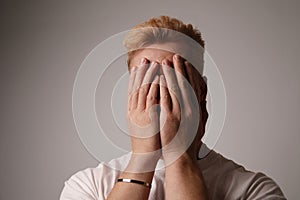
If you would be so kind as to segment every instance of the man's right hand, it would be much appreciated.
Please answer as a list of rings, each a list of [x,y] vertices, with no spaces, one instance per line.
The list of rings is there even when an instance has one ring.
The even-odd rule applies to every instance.
[[[136,67],[133,67],[130,73],[130,77],[128,93],[128,103],[127,118],[131,139],[132,145],[132,149],[133,153],[150,153],[158,152],[157,150],[161,149],[159,131],[159,118],[157,109],[158,105],[159,78],[156,74],[159,67],[159,64],[155,62],[150,64],[150,63],[147,59],[143,58],[141,61],[140,66]],[[152,156],[158,157],[157,153]]]

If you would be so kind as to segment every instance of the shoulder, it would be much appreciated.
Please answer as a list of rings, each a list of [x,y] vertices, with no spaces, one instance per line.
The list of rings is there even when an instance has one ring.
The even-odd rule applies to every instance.
[[[93,168],[88,168],[80,171],[71,176],[65,183],[60,198],[60,200],[76,199],[95,200],[101,199],[105,199],[113,187],[116,180],[120,173],[119,169],[123,167],[125,158],[121,157],[113,160],[108,163],[100,163],[97,167]]]
[[[263,173],[259,172],[253,172],[246,169],[242,166],[232,161],[213,151],[212,151],[209,159],[211,163],[207,169],[204,169],[204,176],[207,180],[208,186],[212,191],[219,191],[222,195],[222,199],[285,199],[285,198],[280,188],[275,181]]]

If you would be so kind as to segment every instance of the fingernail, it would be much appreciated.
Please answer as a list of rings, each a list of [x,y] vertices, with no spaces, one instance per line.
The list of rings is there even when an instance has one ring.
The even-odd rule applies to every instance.
[[[152,64],[152,66],[158,66],[158,62],[154,61]]]
[[[142,58],[141,60],[141,64],[146,64],[147,63],[147,59],[146,58]]]
[[[163,60],[162,63],[163,65],[167,65],[168,64],[166,60]]]
[[[130,72],[134,72],[136,69],[136,67],[132,67],[130,71]]]
[[[177,54],[174,55],[175,60],[179,61],[180,59],[179,55]]]

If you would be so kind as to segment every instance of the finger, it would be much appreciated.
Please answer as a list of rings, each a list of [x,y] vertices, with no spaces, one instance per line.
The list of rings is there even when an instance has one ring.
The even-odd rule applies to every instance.
[[[185,61],[184,63],[186,74],[186,76],[188,80],[194,89],[196,89],[196,84],[195,80],[197,77],[199,73],[196,69],[195,71],[194,68],[188,61]]]
[[[183,61],[181,57],[177,54],[176,53],[173,57],[173,61],[175,72],[179,72],[181,75],[185,77],[186,75],[185,69],[182,61]]]
[[[199,81],[198,83],[199,79],[199,72],[196,70],[194,68],[188,61],[185,61],[184,64],[186,71],[186,75],[196,95],[198,99],[198,103],[200,99],[200,94]]]
[[[191,107],[190,104],[190,85],[188,81],[187,76],[183,62],[183,59],[177,54],[173,56],[173,61],[174,65],[175,73],[177,80],[179,88],[180,88],[182,100],[183,105],[185,108],[189,108]]]
[[[128,89],[128,94],[130,94],[132,92],[133,88],[134,81],[136,73],[136,71],[137,67],[133,67],[130,71],[130,75]]]
[[[128,110],[130,111],[132,108],[132,93],[133,85],[136,73],[136,67],[133,67],[130,72],[130,78],[128,88]]]
[[[200,102],[205,99],[207,91],[207,86],[206,81],[205,81],[203,76],[192,66],[192,64],[187,61],[185,61],[185,64],[187,71],[188,76],[192,78],[191,85],[192,83],[192,87],[193,87],[198,98],[199,103]]]
[[[169,92],[167,88],[167,85],[165,77],[162,74],[160,77],[160,102],[162,107],[168,111],[172,110],[171,109],[171,100]]]
[[[136,69],[136,73],[133,85],[132,94],[132,98],[131,100],[132,104],[132,108],[136,108],[138,104],[139,89],[141,85],[143,78],[148,67],[148,63],[147,65],[148,60],[144,58],[141,61],[141,65]]]
[[[146,72],[144,77],[143,81],[139,90],[138,104],[138,108],[141,109],[145,109],[146,107],[146,103],[147,97],[151,83],[152,82],[154,77],[157,72],[158,68],[158,63],[155,62],[151,64],[151,65]]]
[[[142,83],[142,85],[151,83],[153,79],[155,74],[156,74],[158,70],[158,65],[160,65],[156,62],[153,62],[150,66],[146,73]],[[150,85],[149,86],[150,88]]]
[[[163,60],[163,64],[162,69],[163,67],[163,72],[166,82],[169,93],[171,97],[172,108],[178,110],[180,106],[179,105],[180,95],[181,97],[180,92],[176,78],[174,71],[174,69],[170,66],[171,64],[167,60]]]
[[[131,103],[130,108],[131,110],[136,108],[138,103],[138,95],[139,95],[138,91],[135,91],[131,93],[131,95],[130,99]]]
[[[146,72],[148,68],[148,60],[144,58],[142,58],[140,65],[137,69],[134,85],[134,89],[138,89],[141,85],[144,78]]]
[[[146,107],[149,108],[153,105],[157,104],[158,100],[157,99],[158,95],[158,91],[159,87],[158,85],[160,80],[159,81],[159,76],[156,75],[150,87],[149,92],[147,96],[147,100]]]

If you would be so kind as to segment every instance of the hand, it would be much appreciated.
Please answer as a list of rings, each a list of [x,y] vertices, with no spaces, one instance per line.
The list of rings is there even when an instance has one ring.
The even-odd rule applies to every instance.
[[[133,153],[152,153],[161,148],[160,142],[159,131],[159,121],[157,109],[158,105],[159,76],[155,76],[159,67],[157,62],[150,65],[148,60],[143,58],[139,67],[135,67],[131,70],[128,93],[128,104],[127,119],[129,126],[130,136],[131,134],[132,149]]]
[[[176,55],[173,58],[174,69],[172,69],[171,63],[167,60],[163,60],[163,74],[165,75],[160,77],[160,84],[161,106],[164,107],[160,116],[160,121],[165,121],[161,128],[160,137],[161,135],[162,153],[167,162],[175,161],[181,154],[186,153],[194,160],[197,159],[197,155],[201,144],[201,139],[205,131],[201,127],[203,118],[201,107],[203,107],[198,104],[203,96],[201,88],[199,84],[199,77],[203,80],[200,74],[196,70],[192,68],[192,65],[187,62],[183,62],[183,59]],[[194,90],[196,94],[195,96]]]

